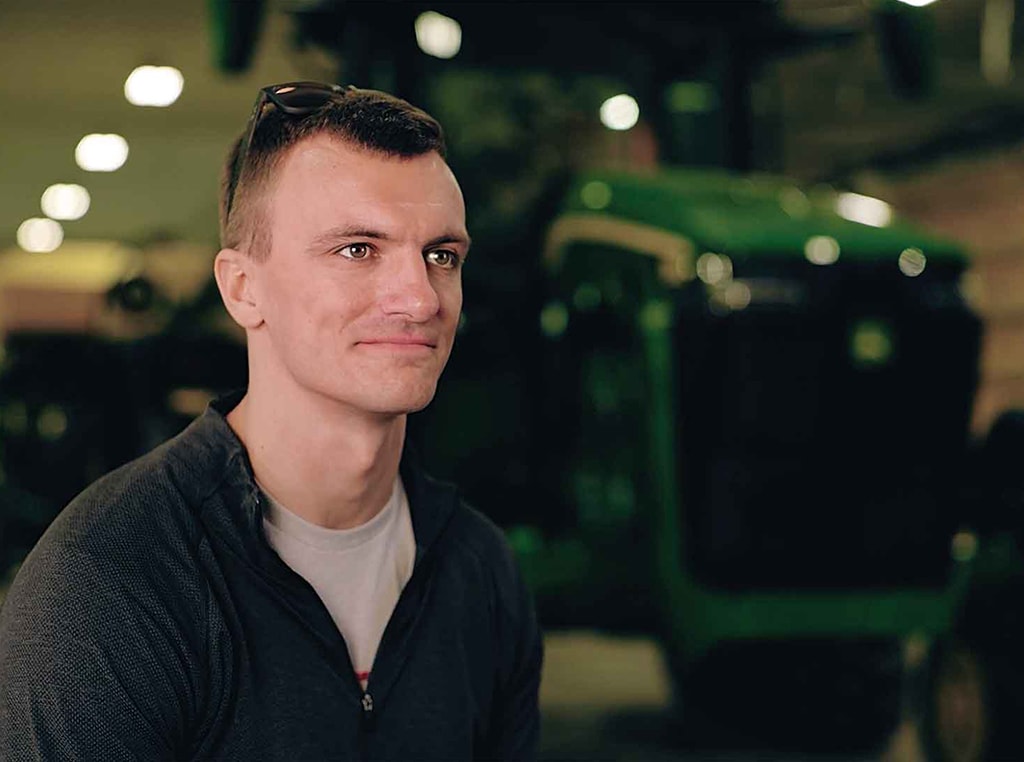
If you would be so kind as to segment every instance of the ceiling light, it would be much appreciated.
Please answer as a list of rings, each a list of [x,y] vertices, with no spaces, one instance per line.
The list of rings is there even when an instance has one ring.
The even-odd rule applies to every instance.
[[[48,187],[44,192],[41,199],[41,209],[46,216],[56,220],[77,220],[84,216],[90,207],[90,195],[84,187],[76,184],[55,184]]]
[[[18,245],[27,252],[51,252],[58,248],[63,241],[63,230],[60,224],[52,219],[44,218],[31,218],[24,221],[19,227],[16,234]]]
[[[147,65],[135,68],[125,81],[124,90],[125,97],[131,104],[139,106],[165,107],[174,103],[182,93],[184,78],[179,70],[169,66],[151,66]]]
[[[128,144],[122,136],[114,134],[88,134],[80,140],[75,150],[75,159],[79,167],[87,171],[106,172],[115,171],[125,163],[128,155]]]
[[[640,112],[639,105],[633,97],[627,94],[619,94],[608,99],[600,106],[600,118],[603,125],[612,130],[628,130],[637,124]]]
[[[415,35],[419,46],[424,53],[438,58],[449,59],[455,56],[459,51],[461,46],[462,32],[460,24],[454,19],[433,11],[428,11],[419,15],[414,24]]]

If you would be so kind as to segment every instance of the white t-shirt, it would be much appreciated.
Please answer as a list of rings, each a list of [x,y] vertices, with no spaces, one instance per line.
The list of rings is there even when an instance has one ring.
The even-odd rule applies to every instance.
[[[268,542],[288,566],[310,583],[323,602],[345,640],[353,666],[364,691],[383,632],[401,592],[411,575],[415,557],[415,542],[407,498],[400,478],[396,477],[391,497],[379,514],[361,526],[345,530],[330,529],[309,522],[287,509],[261,487],[266,505],[263,524]]]

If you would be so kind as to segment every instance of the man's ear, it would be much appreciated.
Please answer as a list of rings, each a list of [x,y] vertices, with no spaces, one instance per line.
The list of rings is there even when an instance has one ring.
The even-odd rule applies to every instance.
[[[263,322],[254,293],[254,272],[256,265],[250,257],[234,249],[223,249],[217,253],[214,265],[214,274],[224,305],[231,316],[242,328],[251,329],[259,327]]]

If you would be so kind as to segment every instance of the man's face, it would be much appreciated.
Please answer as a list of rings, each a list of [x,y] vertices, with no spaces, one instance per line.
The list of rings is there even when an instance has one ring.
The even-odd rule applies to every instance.
[[[365,412],[392,414],[422,409],[434,395],[436,384],[450,354],[462,304],[460,264],[468,249],[463,198],[455,178],[436,152],[403,160],[372,153],[323,134],[298,143],[283,159],[265,207],[272,234],[271,256],[254,266],[255,289],[263,322],[250,337],[250,351],[259,351],[272,366],[273,383],[290,384]]]

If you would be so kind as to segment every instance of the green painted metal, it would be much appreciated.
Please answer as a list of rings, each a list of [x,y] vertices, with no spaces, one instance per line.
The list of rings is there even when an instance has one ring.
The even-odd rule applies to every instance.
[[[886,227],[874,227],[844,219],[835,211],[836,191],[826,188],[803,190],[790,180],[766,176],[742,177],[721,172],[674,169],[646,175],[617,172],[595,172],[578,176],[566,196],[564,212],[596,212],[629,221],[640,222],[690,237],[700,248],[740,257],[803,257],[804,244],[812,236],[830,236],[840,243],[843,256],[866,260],[890,258],[909,247],[921,248],[930,258],[966,263],[966,257],[960,245],[925,233],[897,219]]]
[[[686,570],[682,532],[686,505],[681,505],[674,396],[678,387],[673,338],[675,285],[659,280],[653,258],[625,253],[620,242],[610,246],[568,241],[551,274],[569,298],[574,287],[618,280],[632,284],[634,293],[620,311],[634,310],[646,378],[637,380],[648,392],[642,447],[647,455],[650,504],[638,507],[639,519],[653,524],[654,579],[650,580],[650,605],[657,610],[658,632],[685,661],[695,660],[718,642],[763,639],[904,637],[914,635],[933,637],[948,631],[955,608],[964,595],[973,570],[970,561],[952,562],[949,585],[940,589],[900,588],[843,591],[725,592],[701,587]],[[812,235],[830,235],[838,241],[844,255],[864,262],[893,257],[910,245],[926,251],[929,258],[963,266],[967,260],[961,247],[896,222],[883,229],[850,222],[838,216],[831,206],[834,195],[826,194],[824,201],[809,201],[803,216],[787,212],[779,198],[801,192],[790,182],[773,178],[740,178],[712,172],[667,171],[648,176],[596,173],[579,177],[568,192],[564,212],[599,214],[676,233],[694,242],[698,250],[716,250],[735,258],[773,256],[803,260],[803,244]],[[547,585],[563,585],[562,591],[598,583],[600,563],[588,554],[587,541],[578,539],[569,546],[534,547],[524,558],[528,578],[542,590]],[[588,575],[572,582],[573,573]]]

